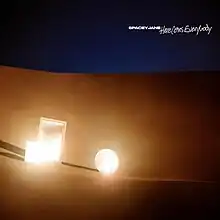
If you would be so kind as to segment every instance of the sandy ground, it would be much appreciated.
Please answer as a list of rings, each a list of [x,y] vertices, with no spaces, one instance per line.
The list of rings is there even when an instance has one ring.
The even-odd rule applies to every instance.
[[[147,182],[134,180],[110,179],[105,179],[97,173],[90,172],[61,165],[44,165],[38,166],[28,165],[21,161],[17,161],[6,157],[0,156],[0,170],[1,219],[68,219],[124,219],[129,217],[132,219],[163,219],[169,217],[174,217],[177,219],[191,219],[197,217],[203,217],[203,219],[212,219],[211,215],[217,212],[218,206],[217,202],[218,194],[218,184],[181,183],[175,182]]]

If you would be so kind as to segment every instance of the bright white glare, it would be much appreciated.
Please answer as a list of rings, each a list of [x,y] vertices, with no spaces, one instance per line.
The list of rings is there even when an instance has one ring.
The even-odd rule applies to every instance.
[[[101,173],[105,175],[109,175],[115,173],[117,170],[119,166],[119,159],[117,155],[113,150],[107,149],[102,149],[96,154],[95,159],[95,163],[96,167]]]
[[[42,160],[42,155],[40,154],[42,154],[41,150],[42,152],[42,147],[37,143],[39,142],[35,142],[27,141],[26,143],[25,158],[25,162],[32,163],[40,163],[43,159]]]
[[[26,146],[25,157],[25,161],[29,163],[35,163],[54,162],[58,162],[60,159],[61,143],[60,139],[52,139],[54,140],[46,141],[37,141],[35,142],[27,141]]]

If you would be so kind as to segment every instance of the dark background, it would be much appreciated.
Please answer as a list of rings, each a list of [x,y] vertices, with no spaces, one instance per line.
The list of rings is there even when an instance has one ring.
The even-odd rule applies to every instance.
[[[178,71],[183,70],[220,70],[219,53],[220,49],[219,42],[219,15],[216,4],[212,1],[203,2],[199,1],[119,1],[88,1],[82,0],[73,2],[56,0],[43,2],[35,1],[31,1],[7,2],[1,6],[3,21],[1,28],[0,46],[1,50],[0,63],[5,65],[56,72],[109,73],[146,72]],[[174,25],[179,27],[188,25],[193,26],[201,25],[208,25],[212,27],[211,34],[201,33],[198,37],[194,34],[174,35],[161,35],[156,31],[128,31],[128,25],[156,25],[171,27]]]

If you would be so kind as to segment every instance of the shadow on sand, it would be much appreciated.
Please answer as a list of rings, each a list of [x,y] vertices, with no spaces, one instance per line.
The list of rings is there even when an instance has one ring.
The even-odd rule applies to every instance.
[[[4,156],[9,158],[17,160],[24,161],[24,158],[21,157],[12,153],[2,152],[0,152],[0,156]]]
[[[3,141],[1,139],[0,142],[0,148],[2,148],[15,154],[20,155],[18,156],[24,157],[25,155],[25,150],[21,148],[11,144]]]

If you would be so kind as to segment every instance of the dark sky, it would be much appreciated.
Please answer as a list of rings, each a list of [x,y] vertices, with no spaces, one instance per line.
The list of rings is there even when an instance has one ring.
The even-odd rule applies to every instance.
[[[219,53],[220,46],[218,42],[219,34],[217,11],[216,7],[210,3],[206,4],[199,2],[182,3],[178,1],[174,2],[168,1],[130,1],[122,3],[122,1],[88,1],[80,0],[73,3],[62,1],[53,1],[46,3],[20,1],[9,6],[0,6],[5,13],[1,32],[0,45],[1,49],[0,64],[18,67],[58,72],[103,72],[108,72],[112,73],[117,72],[153,72],[187,70],[220,70]],[[213,28],[208,36],[207,32],[200,33],[197,37],[195,33],[175,34],[161,34],[157,31],[131,31],[127,29],[129,25],[137,26],[142,25],[146,26],[153,25],[165,26],[171,28],[174,26],[178,27],[206,25]]]

